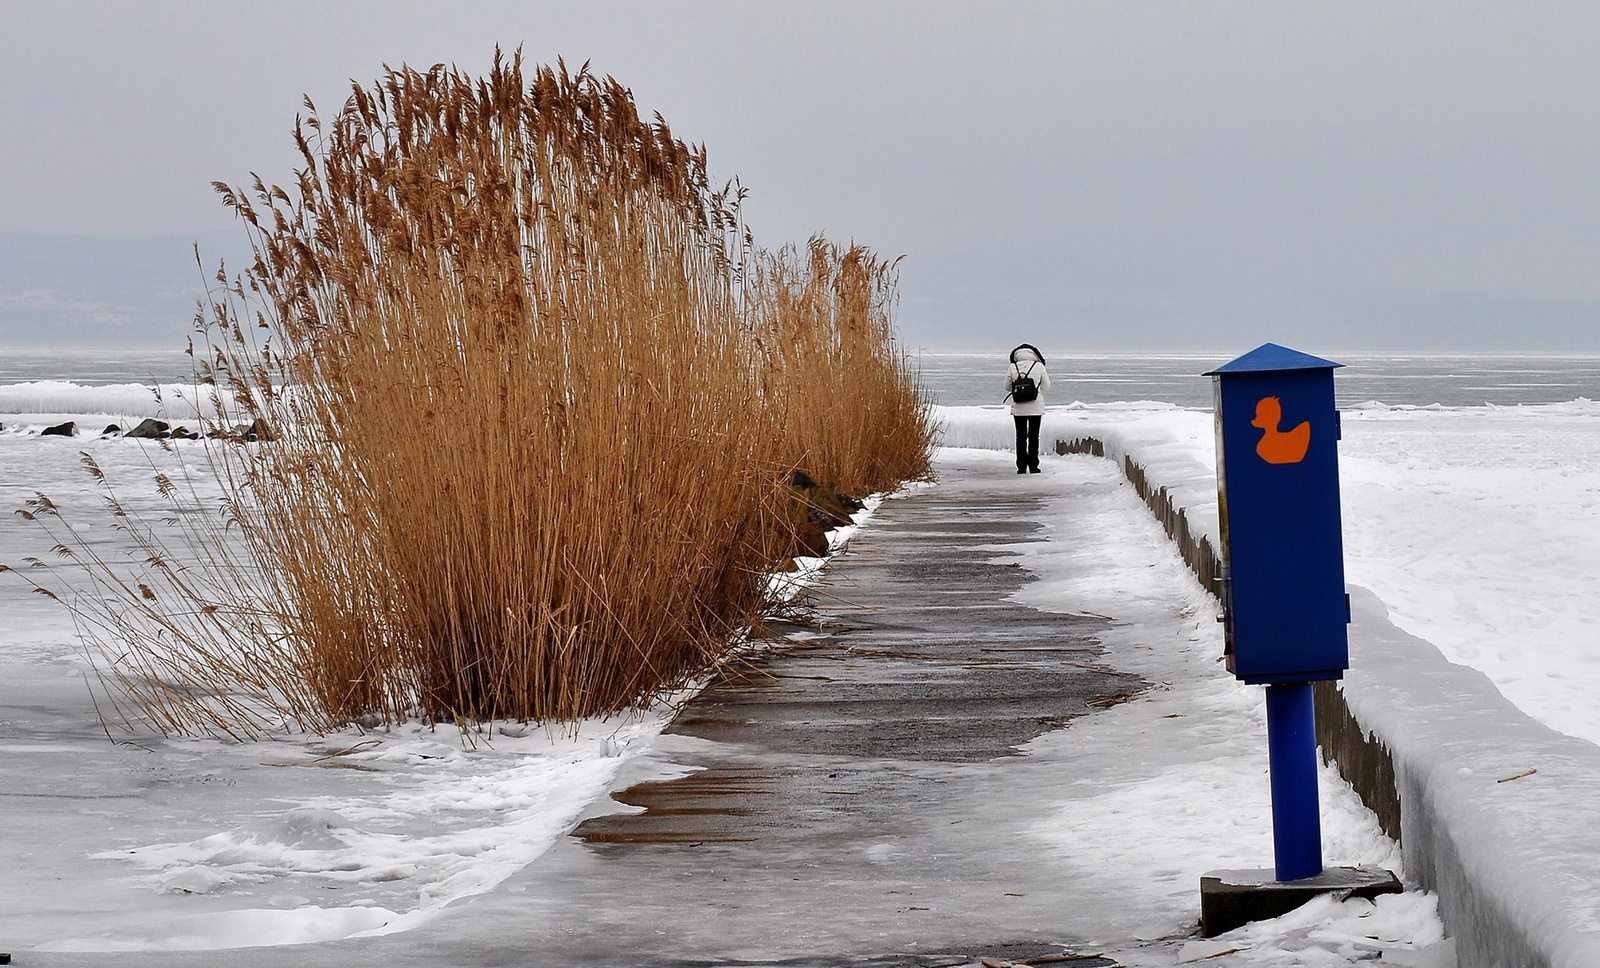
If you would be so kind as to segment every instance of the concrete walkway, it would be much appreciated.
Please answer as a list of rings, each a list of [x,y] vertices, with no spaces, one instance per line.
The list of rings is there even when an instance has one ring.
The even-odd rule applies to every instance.
[[[598,908],[618,883],[629,885],[630,916],[602,932],[607,944],[648,952],[656,938],[627,930],[641,906],[700,928],[681,937],[673,954],[694,963],[779,957],[805,963],[952,964],[987,954],[1012,960],[1062,952],[1056,892],[1030,891],[1030,877],[996,867],[988,836],[962,827],[983,822],[974,805],[1001,795],[1003,770],[951,769],[1016,756],[1016,747],[1141,687],[1137,680],[1105,668],[1096,635],[1105,618],[1042,613],[1006,600],[1030,576],[994,546],[1036,540],[1041,501],[1006,480],[977,494],[937,488],[885,504],[870,528],[831,564],[826,580],[808,600],[816,614],[788,629],[795,638],[752,666],[727,673],[685,709],[668,732],[711,743],[676,743],[675,763],[699,771],[676,779],[643,782],[615,796],[645,812],[593,818],[577,828],[587,862],[573,866],[569,898],[575,911]],[[693,890],[709,874],[713,891],[705,896]]]
[[[975,468],[947,467],[945,484],[886,502],[806,600],[812,614],[782,630],[789,637],[756,663],[729,671],[685,708],[643,767],[652,771],[614,797],[643,812],[594,816],[519,878],[513,891],[474,901],[461,914],[473,952],[431,950],[422,961],[482,964],[640,965],[787,964],[956,965],[988,957],[1013,961],[1083,950],[1061,931],[1073,886],[1019,853],[1021,812],[1009,806],[1026,760],[1015,747],[1142,688],[1138,679],[1115,672],[1098,639],[1106,617],[1043,613],[1007,599],[1033,577],[1013,560],[1015,545],[1043,539],[1044,482],[996,472],[992,459]],[[513,939],[498,925],[517,924]]]

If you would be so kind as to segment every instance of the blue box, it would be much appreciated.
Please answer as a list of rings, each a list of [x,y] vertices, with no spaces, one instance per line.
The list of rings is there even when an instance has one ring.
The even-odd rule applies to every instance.
[[[1340,426],[1334,399],[1333,362],[1268,343],[1208,373],[1214,379],[1217,459],[1227,668],[1246,683],[1283,683],[1338,679],[1348,666],[1349,601],[1345,591],[1337,455]]]

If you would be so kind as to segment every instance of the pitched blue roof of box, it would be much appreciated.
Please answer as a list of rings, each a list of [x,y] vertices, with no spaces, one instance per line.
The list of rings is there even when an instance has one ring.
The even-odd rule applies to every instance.
[[[1212,375],[1230,373],[1334,368],[1342,367],[1342,364],[1317,357],[1269,342],[1203,375]]]

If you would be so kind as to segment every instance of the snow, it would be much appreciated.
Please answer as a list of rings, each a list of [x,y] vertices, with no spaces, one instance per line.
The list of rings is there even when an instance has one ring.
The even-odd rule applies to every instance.
[[[1383,895],[1372,901],[1357,899],[1341,901],[1327,894],[1277,919],[1251,924],[1212,939],[1193,939],[1166,951],[1154,952],[1156,960],[1131,959],[1125,965],[1172,965],[1210,962],[1227,966],[1336,966],[1365,962],[1421,968],[1456,968],[1455,942],[1443,938],[1434,895],[1409,893],[1401,895]],[[1158,960],[1168,954],[1172,960]]]
[[[586,722],[573,737],[536,729],[524,737],[493,736],[493,748],[465,749],[452,729],[437,733],[414,724],[391,733],[329,736],[330,744],[368,745],[338,758],[343,770],[370,771],[374,779],[356,792],[279,797],[272,811],[254,814],[232,828],[186,841],[123,846],[90,854],[91,859],[123,862],[141,871],[129,879],[157,895],[207,895],[230,905],[201,915],[142,916],[88,933],[71,933],[37,945],[38,950],[85,951],[214,949],[311,942],[390,933],[418,927],[451,904],[488,891],[538,857],[573,826],[588,803],[607,791],[625,759],[648,746],[671,713],[663,704],[641,718]],[[340,905],[319,904],[316,899],[337,891],[355,895]],[[160,745],[181,750],[191,743],[175,741]]]
[[[1551,728],[1600,743],[1600,707],[1592,692],[1600,671],[1600,597],[1595,590],[1600,571],[1600,406],[1587,400],[1549,406],[1450,410],[1370,409],[1346,413],[1341,454],[1348,578],[1378,594],[1396,625],[1436,645],[1450,659],[1483,671],[1513,703]]]
[[[1133,457],[1157,481],[1172,493],[1174,504],[1188,509],[1191,527],[1214,538],[1218,530],[1218,519],[1212,419],[1209,411],[1188,410],[1156,401],[1112,404],[1077,404],[1049,408],[1040,425],[1041,451],[1051,451],[1055,441],[1087,437],[1099,439],[1106,447],[1105,456],[1120,465],[1124,457]],[[994,407],[940,407],[938,411],[944,445],[1009,450],[1014,448],[1014,429],[1005,409]]]
[[[1153,518],[1126,484],[1101,499],[1087,495],[1081,481],[1094,475],[1121,477],[1118,468],[1094,457],[1071,456],[1046,462],[1041,486],[1057,493],[1043,515],[1049,540],[1016,545],[1016,561],[1036,576],[1015,598],[1040,610],[1115,616],[1116,624],[1101,636],[1114,667],[1136,673],[1153,685],[1144,695],[1040,737],[1025,749],[1036,758],[1072,755],[1065,779],[1035,781],[1029,794],[1055,800],[1050,816],[1033,831],[1042,848],[1069,868],[1073,880],[1087,895],[1116,898],[1113,909],[1093,912],[1108,941],[1132,937],[1143,942],[1106,952],[1126,966],[1176,964],[1193,957],[1192,942],[1170,940],[1195,918],[1200,875],[1215,869],[1271,867],[1272,850],[1263,689],[1241,685],[1216,662],[1222,647],[1215,600],[1199,585]],[[1366,901],[1328,902],[1314,918],[1293,915],[1223,934],[1209,952],[1238,948],[1229,965],[1347,965],[1364,954],[1407,955],[1442,938],[1434,895],[1413,891],[1375,906]],[[1319,774],[1324,857],[1331,864],[1374,864],[1404,874],[1399,849],[1336,771],[1323,766]],[[1009,456],[995,455],[996,474],[1009,467]]]
[[[0,642],[0,781],[40,795],[7,798],[0,826],[28,848],[0,888],[0,934],[11,949],[116,950],[232,947],[354,937],[425,926],[444,909],[494,889],[549,848],[650,744],[671,710],[660,706],[637,718],[584,724],[576,736],[535,730],[465,749],[455,732],[351,733],[241,748],[191,739],[112,746],[97,731],[70,622],[59,608],[8,580],[0,588],[8,628]],[[1513,887],[1487,895],[1523,932],[1538,931],[1572,964],[1586,964],[1600,920],[1588,864],[1600,851],[1590,818],[1599,787],[1600,705],[1583,698],[1598,658],[1600,542],[1600,407],[1581,400],[1565,405],[1448,409],[1369,406],[1346,412],[1341,450],[1348,577],[1377,595],[1357,598],[1350,705],[1393,745],[1407,790],[1406,876],[1443,892],[1446,919],[1458,923],[1496,877]],[[1123,964],[1176,964],[1235,946],[1224,964],[1345,964],[1382,949],[1384,963],[1453,964],[1430,894],[1323,904],[1207,942],[1170,940],[1174,923],[1192,917],[1200,872],[1271,863],[1260,691],[1238,686],[1219,669],[1215,606],[1179,563],[1157,525],[1136,501],[1067,513],[1084,467],[1116,468],[1085,456],[1050,460],[1035,486],[1058,489],[1050,541],[1016,546],[1017,560],[1040,578],[1021,593],[1031,605],[1117,615],[1110,643],[1118,661],[1157,685],[1143,698],[1074,722],[1074,743],[1104,752],[1066,779],[1038,788],[1051,808],[1032,833],[1043,850],[1119,901],[1102,919],[1107,943],[1143,939],[1114,954]],[[1113,459],[1132,455],[1214,539],[1216,502],[1210,413],[1151,403],[1051,408],[1042,437],[1097,436]],[[183,457],[132,441],[25,438],[10,414],[0,435],[0,506],[16,507],[39,486],[70,508],[95,500],[77,453],[89,449],[114,478],[146,477]],[[1321,774],[1325,852],[1329,862],[1402,866],[1397,853],[1340,778]],[[983,448],[1002,466],[1014,432],[1003,408],[942,408],[946,444]],[[146,414],[116,388],[74,388],[0,405],[41,415]],[[0,561],[47,550],[18,518],[0,517]],[[1186,611],[1186,635],[1171,642],[1144,642],[1156,614]],[[1462,720],[1461,703],[1481,712],[1499,695],[1558,732],[1531,730],[1508,702],[1487,719]],[[1039,738],[1030,753],[1047,762],[1063,731]],[[1504,785],[1492,782],[1534,765],[1540,773]],[[1459,676],[1439,653],[1488,677]],[[1426,641],[1405,653],[1406,632]]]
[[[93,675],[67,611],[10,575],[0,575],[0,608],[8,618],[0,643],[0,829],[6,836],[8,873],[0,882],[0,939],[7,949],[69,952],[197,950],[292,944],[385,934],[422,927],[448,907],[490,891],[543,854],[613,788],[628,763],[650,747],[686,694],[670,697],[639,713],[555,729],[500,723],[477,735],[412,723],[390,730],[349,729],[323,738],[282,734],[269,743],[239,745],[192,739],[102,733],[85,679]],[[221,489],[192,445],[168,449],[140,440],[39,438],[12,432],[10,420],[0,438],[0,507],[12,510],[43,489],[79,527],[79,540],[111,560],[131,553],[126,537],[106,526],[98,490],[80,463],[80,451],[93,454],[129,511],[157,523],[169,512],[150,482],[158,471],[173,476],[196,506],[214,506]],[[69,571],[38,527],[8,513],[0,517],[0,562],[20,566],[24,556],[35,555]],[[829,540],[836,550],[864,525],[880,499],[874,498]],[[797,573],[781,577],[791,593],[816,578],[823,559],[807,559]]]
[[[1593,583],[1600,572],[1600,404],[1582,399],[1563,404],[1460,408],[1363,406],[1344,413],[1340,460],[1347,580],[1376,592],[1396,625],[1438,646],[1449,659],[1482,670],[1506,696],[1531,716],[1563,732],[1600,743],[1600,708],[1591,691],[1600,671],[1600,598]],[[1045,418],[1041,440],[1099,437],[1113,459],[1131,456],[1188,511],[1191,527],[1218,543],[1212,414],[1160,404],[1075,406],[1051,409]],[[1000,408],[943,408],[946,441],[1005,450],[1013,446],[1010,420]]]
[[[1391,752],[1402,811],[1404,853],[1411,881],[1436,890],[1453,939],[1412,954],[1415,963],[1472,964],[1600,964],[1600,887],[1593,866],[1600,842],[1591,814],[1600,792],[1600,708],[1589,695],[1596,671],[1600,603],[1592,592],[1600,551],[1600,407],[1581,398],[1564,404],[1455,408],[1364,405],[1345,412],[1341,459],[1347,571],[1353,596],[1352,668],[1340,688],[1356,720]],[[1053,438],[1089,434],[1105,441],[1109,456],[1131,455],[1215,543],[1215,495],[1202,492],[1213,451],[1210,414],[1165,407],[1074,407],[1047,416]],[[1009,429],[984,408],[953,408],[945,413],[954,434],[1009,448]]]
[[[1402,810],[1402,839],[1409,875],[1439,893],[1441,912],[1461,951],[1462,964],[1600,965],[1600,883],[1593,860],[1600,855],[1600,830],[1593,822],[1594,804],[1600,801],[1600,745],[1549,729],[1513,705],[1482,672],[1445,659],[1433,645],[1390,624],[1383,604],[1369,590],[1353,587],[1352,668],[1342,686],[1346,704],[1360,723],[1390,748]]]
[[[169,422],[197,421],[201,414],[211,415],[217,412],[211,402],[218,393],[226,408],[232,399],[225,388],[185,384],[148,385],[137,383],[90,386],[63,380],[42,380],[0,386],[0,412],[6,433],[24,433],[69,420],[79,421],[79,433],[98,433],[108,423],[128,424],[147,418],[165,419]]]
[[[530,728],[464,738],[448,726],[436,732],[413,723],[393,731],[349,731],[321,738],[287,736],[259,746],[139,736],[115,746],[98,737],[78,661],[48,640],[14,652],[8,639],[0,659],[0,709],[9,743],[0,752],[0,782],[31,793],[7,799],[0,825],[23,851],[8,850],[8,877],[0,889],[0,931],[12,950],[89,951],[214,949],[320,941],[414,929],[452,904],[488,891],[536,858],[577,822],[587,805],[607,792],[622,766],[649,745],[673,712],[661,703],[639,716],[581,723],[575,734]]]

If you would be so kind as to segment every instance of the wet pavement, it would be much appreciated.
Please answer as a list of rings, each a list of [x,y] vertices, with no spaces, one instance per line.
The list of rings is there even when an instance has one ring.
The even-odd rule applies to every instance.
[[[885,504],[870,528],[830,563],[824,582],[804,600],[810,620],[773,626],[772,632],[789,640],[723,674],[676,717],[667,734],[712,740],[719,746],[678,761],[703,771],[671,781],[647,781],[613,796],[622,803],[645,808],[643,813],[591,818],[574,832],[590,844],[754,841],[811,836],[822,818],[841,820],[841,831],[872,843],[874,814],[887,805],[885,823],[899,824],[908,808],[938,801],[937,789],[921,791],[903,778],[918,773],[909,764],[981,762],[1016,754],[1018,746],[1138,687],[1138,681],[1102,666],[1095,632],[1106,624],[1103,618],[1042,613],[1005,599],[1031,577],[994,546],[1028,541],[1038,529],[1038,499],[957,501],[932,490]]]
[[[1021,761],[1018,746],[1141,689],[1140,681],[1107,667],[1097,635],[1109,624],[1103,616],[1042,613],[1007,599],[1033,577],[1013,560],[1015,545],[1044,539],[1040,522],[1044,498],[1011,479],[932,488],[886,502],[804,601],[805,617],[774,627],[771,649],[724,672],[677,717],[651,758],[663,775],[644,778],[612,796],[632,811],[592,817],[540,862],[538,920],[550,929],[540,948],[553,965],[957,965],[980,960],[1104,965],[1105,959],[1052,960],[1081,950],[1059,931],[1071,884],[1041,891],[1039,870],[1020,870],[1004,814],[1007,760]]]

